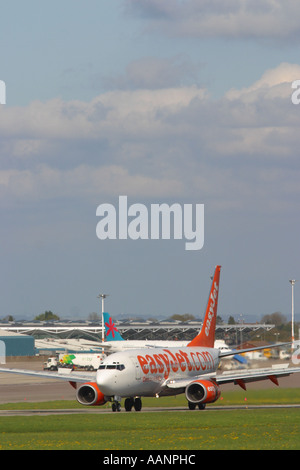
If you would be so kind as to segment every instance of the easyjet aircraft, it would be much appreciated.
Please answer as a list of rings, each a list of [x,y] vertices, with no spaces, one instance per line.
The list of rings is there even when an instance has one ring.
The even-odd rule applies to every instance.
[[[76,389],[76,399],[83,405],[103,405],[110,400],[113,411],[120,410],[121,399],[125,397],[125,410],[129,411],[134,407],[136,411],[140,411],[142,407],[141,397],[157,397],[185,393],[190,410],[197,407],[202,410],[207,403],[215,402],[220,397],[220,385],[231,382],[245,388],[247,382],[269,379],[278,385],[278,377],[284,377],[296,372],[300,372],[300,368],[272,368],[238,372],[227,374],[216,374],[219,362],[222,357],[235,354],[234,352],[222,352],[214,347],[214,342],[218,300],[220,272],[221,267],[217,266],[215,270],[204,320],[200,333],[185,347],[142,348],[114,353],[104,359],[96,373],[57,372],[19,370],[1,368],[0,372],[10,372],[59,379],[69,381]],[[264,348],[252,348],[239,351],[244,352],[251,350]]]

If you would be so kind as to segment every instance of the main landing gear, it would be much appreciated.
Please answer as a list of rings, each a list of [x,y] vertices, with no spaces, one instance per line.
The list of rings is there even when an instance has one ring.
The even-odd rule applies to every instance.
[[[137,411],[141,411],[142,407],[142,403],[141,398],[137,397],[138,398],[134,398],[130,397],[125,399],[125,404],[124,402],[126,412],[130,412],[133,408]],[[114,412],[118,411],[119,413],[121,410],[121,405],[119,399],[121,397],[115,397],[113,402],[112,405],[112,411]]]
[[[138,398],[126,398],[125,401],[125,410],[128,412],[132,410],[133,407],[136,411],[141,411],[142,407],[142,403],[141,398],[137,397]]]
[[[188,406],[189,410],[195,410],[197,405],[199,409],[200,410],[204,410],[206,406],[206,404],[204,404],[198,403],[200,404],[193,403],[189,401],[188,402]]]

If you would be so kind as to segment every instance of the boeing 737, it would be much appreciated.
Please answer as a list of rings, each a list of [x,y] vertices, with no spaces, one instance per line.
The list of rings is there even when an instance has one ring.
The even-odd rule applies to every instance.
[[[121,411],[121,400],[125,398],[125,410],[130,411],[134,409],[139,412],[142,407],[142,397],[158,397],[185,393],[189,409],[204,409],[206,404],[215,402],[220,396],[220,385],[227,383],[235,383],[246,389],[246,383],[268,379],[278,385],[278,378],[300,372],[300,368],[271,368],[221,374],[216,373],[221,358],[227,356],[235,354],[235,352],[223,352],[214,347],[215,331],[219,291],[220,266],[216,266],[203,323],[200,333],[184,347],[140,348],[114,353],[104,359],[96,372],[88,374],[69,371],[69,373],[64,372],[30,371],[26,370],[1,368],[0,372],[7,372],[59,379],[70,382],[76,389],[76,399],[83,405],[102,405],[108,402],[112,402],[112,411]],[[245,349],[238,352],[246,352],[251,350],[264,349],[261,347]]]

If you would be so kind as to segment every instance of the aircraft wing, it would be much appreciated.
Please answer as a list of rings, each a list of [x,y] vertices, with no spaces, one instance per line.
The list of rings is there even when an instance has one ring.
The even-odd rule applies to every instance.
[[[220,351],[219,356],[220,358],[224,357],[231,356],[238,354],[255,351],[262,350],[270,349],[275,348],[286,346],[290,346],[292,344],[289,342],[287,343],[277,343],[266,346],[262,346],[250,348],[242,349],[237,349],[229,351],[224,352]]]
[[[228,383],[233,383],[239,385],[245,389],[245,384],[247,383],[269,379],[278,386],[278,378],[282,377],[286,377],[292,374],[300,372],[300,367],[296,368],[288,367],[288,364],[283,364],[279,366],[275,366],[271,368],[253,369],[247,369],[240,371],[231,372],[229,371],[224,372],[221,374],[216,375],[216,383],[220,385]]]
[[[233,383],[240,386],[245,389],[246,387],[246,383],[270,379],[269,380],[278,385],[278,378],[288,376],[295,373],[300,373],[300,367],[296,368],[287,367],[290,364],[282,365],[270,368],[258,369],[247,369],[240,371],[227,371],[220,374],[215,373],[196,376],[184,379],[180,379],[166,380],[164,385],[168,388],[177,389],[183,389],[192,382],[199,380],[212,380],[219,385],[229,383]]]
[[[97,347],[99,348],[97,349],[111,349],[112,347],[112,345],[108,343],[104,342],[100,342],[102,343],[99,343]]]
[[[95,381],[96,377],[96,372],[92,373],[88,373],[84,372],[78,373],[74,372],[70,369],[65,369],[61,372],[43,371],[38,371],[22,369],[18,369],[0,368],[0,372],[9,373],[21,374],[26,375],[43,378],[50,379],[61,380],[70,382],[74,382],[85,383],[91,381]],[[1,382],[1,374],[0,376],[0,384]]]

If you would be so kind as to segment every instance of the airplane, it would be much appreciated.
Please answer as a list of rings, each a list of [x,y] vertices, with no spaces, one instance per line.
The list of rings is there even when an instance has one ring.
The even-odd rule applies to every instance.
[[[112,318],[108,312],[103,312],[103,320],[105,329],[105,333],[106,341],[101,343],[100,346],[108,353],[117,352],[129,349],[135,349],[145,347],[149,348],[158,347],[186,347],[190,341],[170,340],[124,340],[116,326]],[[228,352],[232,350],[221,340],[215,340],[214,347]]]
[[[90,406],[101,406],[108,402],[112,402],[112,411],[121,411],[121,399],[125,399],[125,410],[130,411],[134,408],[137,412],[142,410],[142,397],[159,397],[185,393],[189,409],[204,409],[207,403],[212,403],[218,400],[221,394],[220,385],[227,383],[234,383],[245,389],[248,382],[264,380],[269,379],[278,386],[278,378],[300,372],[300,367],[291,368],[279,367],[221,374],[216,373],[221,358],[235,354],[235,352],[222,352],[214,347],[215,332],[219,291],[219,285],[221,266],[217,265],[215,269],[204,319],[200,333],[184,347],[142,348],[118,352],[104,358],[97,371],[92,373],[74,372],[70,370],[61,372],[35,371],[1,368],[0,372],[32,375],[36,377],[44,377],[68,381],[76,390],[76,398],[79,403]],[[243,349],[238,352],[246,352],[253,350],[265,349],[265,347]],[[268,348],[282,346],[288,343],[269,345]]]

